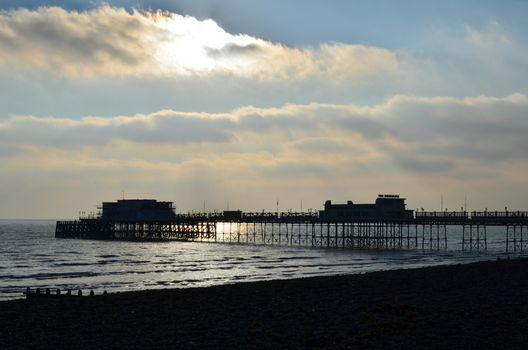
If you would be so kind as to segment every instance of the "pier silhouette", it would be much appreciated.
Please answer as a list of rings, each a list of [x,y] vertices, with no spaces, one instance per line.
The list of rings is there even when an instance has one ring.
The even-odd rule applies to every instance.
[[[355,204],[350,201],[345,204],[334,204],[330,201],[326,202],[323,210],[316,212],[247,212],[236,210],[208,213],[176,214],[171,202],[159,202],[150,199],[120,200],[116,202],[106,202],[101,206],[102,212],[92,217],[82,217],[77,220],[57,222],[55,237],[60,238],[74,238],[108,240],[153,241],[176,240],[185,241],[292,246],[338,248],[383,249],[419,249],[440,250],[448,248],[448,226],[460,226],[462,236],[459,246],[462,251],[484,251],[488,249],[487,232],[490,226],[504,227],[504,253],[521,252],[528,248],[525,234],[528,230],[528,212],[524,211],[413,211],[405,208],[405,199],[395,195],[379,195],[374,204]]]

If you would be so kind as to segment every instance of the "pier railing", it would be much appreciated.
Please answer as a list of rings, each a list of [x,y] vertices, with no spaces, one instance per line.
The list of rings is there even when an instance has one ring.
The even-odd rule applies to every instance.
[[[475,211],[471,213],[471,218],[476,221],[490,222],[500,222],[521,223],[528,222],[528,212],[524,211],[489,211],[479,212]]]
[[[250,212],[234,211],[227,214],[223,212],[201,213],[202,212],[182,213],[175,214],[172,221],[177,222],[214,221],[223,221],[230,222],[243,221],[258,222],[262,221],[289,222],[380,222],[397,222],[416,223],[420,224],[425,222],[429,223],[478,224],[501,225],[506,223],[515,224],[523,224],[528,222],[528,211],[420,211],[414,212],[414,217],[410,218],[401,218],[397,217],[389,218],[375,218],[365,217],[349,218],[345,217],[341,218],[327,218],[321,217],[317,211],[305,212]],[[89,214],[80,216],[80,221],[101,220],[101,215]]]

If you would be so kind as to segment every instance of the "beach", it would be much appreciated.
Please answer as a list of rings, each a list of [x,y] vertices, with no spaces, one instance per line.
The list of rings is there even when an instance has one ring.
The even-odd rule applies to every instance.
[[[366,348],[413,349],[442,349],[455,348],[476,349],[493,348],[526,349],[525,339],[528,329],[528,259],[513,259],[468,264],[376,272],[363,274],[243,283],[200,288],[151,290],[103,295],[74,297],[5,301],[0,303],[0,349],[72,348],[77,349],[110,348],[252,349],[283,348],[328,349]]]

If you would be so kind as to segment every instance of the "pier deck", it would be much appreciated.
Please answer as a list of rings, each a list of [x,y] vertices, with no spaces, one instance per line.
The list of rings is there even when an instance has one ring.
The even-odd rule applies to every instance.
[[[56,238],[76,238],[110,240],[173,240],[207,242],[278,245],[335,248],[448,250],[448,227],[459,226],[461,233],[460,241],[457,245],[461,251],[484,251],[488,249],[488,227],[501,227],[504,231],[504,253],[521,252],[528,250],[528,241],[525,236],[528,231],[528,212],[484,212],[416,212],[414,218],[405,220],[339,219],[322,219],[315,212],[299,213],[249,213],[237,212],[215,213],[201,213],[178,215],[169,220],[104,220],[100,218],[81,219],[73,221],[57,221]]]

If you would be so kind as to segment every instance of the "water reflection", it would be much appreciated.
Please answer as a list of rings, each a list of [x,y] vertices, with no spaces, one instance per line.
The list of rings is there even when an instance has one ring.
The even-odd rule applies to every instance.
[[[293,247],[179,242],[157,243],[122,242],[58,239],[54,238],[54,221],[0,221],[0,299],[22,297],[21,291],[28,287],[75,288],[100,290],[105,289],[109,292],[174,287],[202,287],[219,284],[275,279],[280,279],[333,274],[345,274],[388,269],[405,268],[441,264],[449,264],[494,258],[493,253],[476,255],[442,251],[381,251],[334,249],[316,249]],[[488,232],[489,245],[501,243],[500,235]],[[450,232],[450,246],[455,247],[458,233]]]

